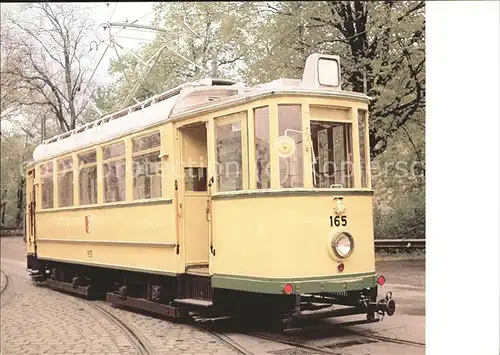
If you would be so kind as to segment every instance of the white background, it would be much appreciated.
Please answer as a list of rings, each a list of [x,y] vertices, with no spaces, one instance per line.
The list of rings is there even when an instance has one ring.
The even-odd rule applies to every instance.
[[[426,338],[428,354],[499,355],[499,221],[500,217],[499,202],[499,152],[500,112],[499,35],[500,7],[498,1],[430,1],[426,3],[427,85],[426,120],[426,171],[427,195],[426,199],[427,223]]]

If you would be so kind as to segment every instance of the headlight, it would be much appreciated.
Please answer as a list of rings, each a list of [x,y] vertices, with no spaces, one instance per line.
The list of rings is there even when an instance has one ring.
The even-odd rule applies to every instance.
[[[331,245],[336,255],[341,258],[345,258],[352,254],[354,247],[354,241],[351,235],[345,232],[342,232],[333,237]]]

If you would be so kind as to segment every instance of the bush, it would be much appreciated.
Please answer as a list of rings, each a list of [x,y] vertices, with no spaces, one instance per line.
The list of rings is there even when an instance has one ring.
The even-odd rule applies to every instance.
[[[395,200],[391,209],[383,209],[374,203],[374,231],[376,239],[418,239],[425,238],[425,196],[423,192],[407,196],[402,196]]]

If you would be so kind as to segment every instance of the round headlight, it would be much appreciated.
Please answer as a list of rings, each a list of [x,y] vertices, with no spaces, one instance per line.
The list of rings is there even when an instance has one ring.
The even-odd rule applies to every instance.
[[[354,241],[352,237],[349,233],[343,232],[340,233],[332,239],[332,247],[335,253],[338,257],[345,258],[352,254],[354,247]]]

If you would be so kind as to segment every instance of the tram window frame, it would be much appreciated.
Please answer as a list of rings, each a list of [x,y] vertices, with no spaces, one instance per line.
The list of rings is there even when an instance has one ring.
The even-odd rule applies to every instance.
[[[277,107],[278,129],[278,136],[285,135],[285,131],[288,129],[299,131],[300,132],[292,132],[288,135],[294,139],[296,147],[294,152],[289,158],[279,157],[279,166],[280,188],[303,188],[305,183],[304,174],[304,161],[303,148],[304,136],[301,132],[303,119],[302,114],[302,104],[278,104]],[[296,169],[295,174],[291,174],[291,169]],[[295,108],[290,112],[287,111],[291,108]],[[293,120],[289,120],[291,116]],[[294,182],[293,178],[297,179]]]
[[[132,155],[133,177],[133,199],[136,200],[158,198],[162,196],[162,181],[161,158],[159,157],[161,148],[161,132],[157,131],[132,138]],[[142,168],[143,159],[153,158],[151,161],[147,160],[148,169],[144,176],[144,183],[141,185],[139,179],[141,172],[138,170]],[[153,162],[155,169],[154,173],[151,174],[150,169],[151,162]],[[155,179],[159,182],[159,187],[155,190]],[[143,142],[146,141],[143,146],[136,145],[137,142]],[[147,141],[147,139],[152,137],[158,138]]]
[[[315,119],[311,119],[310,124],[311,138],[316,162],[313,167],[312,176],[314,188],[330,188],[330,186],[339,184],[344,188],[354,188],[354,175],[353,136],[353,127],[352,122],[345,122]],[[327,171],[325,171],[325,162],[321,166],[322,157],[322,153],[319,149],[319,133],[326,131],[327,163],[328,164]],[[342,149],[341,164],[340,169],[337,169],[337,157],[335,140],[336,136],[334,130],[338,131],[339,127],[342,139],[341,144]],[[312,126],[324,125],[324,129],[320,130]],[[327,175],[323,181],[317,179],[326,173]],[[333,160],[333,172],[330,166]],[[337,175],[340,171],[340,176],[337,180]]]
[[[49,209],[54,207],[54,170],[53,168],[54,164],[52,160],[48,162],[39,165],[40,173],[41,197],[41,205],[42,209]]]
[[[103,176],[102,176],[104,188],[104,203],[108,203],[126,201],[126,188],[127,184],[126,173],[126,150],[124,141],[119,141],[102,147],[102,158]],[[112,166],[114,169],[114,177],[117,181],[109,181],[109,174]],[[114,198],[108,198],[110,193],[110,189],[114,190]],[[113,186],[109,186],[112,182]]]
[[[248,119],[247,111],[245,110],[214,118],[215,144],[215,155],[217,191],[222,192],[240,191],[244,189],[245,181],[246,167],[243,165],[247,163],[245,156],[248,152],[245,146],[247,144],[246,129],[245,129]],[[232,154],[236,158],[232,163],[236,163],[236,170],[231,172],[228,165],[232,162],[222,162],[220,154],[221,149],[225,144],[220,144],[221,139],[229,140],[234,139],[239,141],[234,144],[232,148],[239,144],[239,148]],[[224,131],[223,127],[229,127],[230,136],[226,137],[220,136]],[[230,134],[235,132],[240,132],[237,137]],[[222,164],[226,164],[226,169],[222,169]],[[223,180],[222,174],[226,174],[226,179]]]
[[[98,203],[98,193],[97,152],[95,149],[93,149],[78,154],[77,157],[78,163],[79,185],[79,205],[90,205]],[[91,178],[85,179],[81,177],[86,173],[86,178],[95,174],[95,178],[93,179]],[[86,190],[84,188],[84,183],[87,182]],[[90,175],[86,172],[91,171]],[[83,198],[84,196],[89,198]],[[88,157],[92,157],[89,159]]]
[[[73,156],[67,156],[57,160],[57,185],[58,207],[70,207],[74,206],[74,172],[73,168],[74,164]]]

